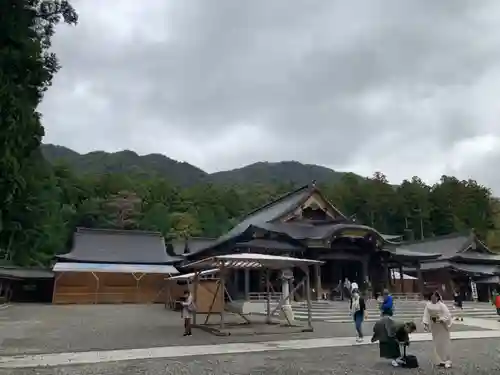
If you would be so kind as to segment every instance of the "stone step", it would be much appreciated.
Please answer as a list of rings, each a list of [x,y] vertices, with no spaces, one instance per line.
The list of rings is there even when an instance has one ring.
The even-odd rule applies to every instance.
[[[349,306],[337,306],[323,307],[319,308],[312,305],[311,310],[316,311],[350,311]],[[450,311],[493,311],[496,309],[492,306],[480,306],[476,307],[466,307],[462,310],[455,309],[452,307],[448,307]],[[424,311],[425,306],[416,306],[412,307],[400,306],[395,306],[393,311]],[[297,305],[292,305],[293,309],[298,311],[302,310],[306,311],[308,308],[307,306]],[[380,311],[378,307],[368,307],[367,310],[372,311]]]
[[[351,316],[348,312],[340,313],[322,313],[312,312],[311,316],[319,318],[328,319],[351,317]],[[474,317],[479,316],[490,315],[495,316],[497,312],[489,311],[477,311],[473,312],[469,312],[457,314],[452,314],[452,316],[465,316]],[[402,313],[398,312],[393,315],[401,318],[414,316],[418,316],[422,317],[423,312],[406,312]],[[303,316],[307,317],[307,311],[294,311],[294,316]],[[380,317],[380,313],[377,311],[373,312],[367,312],[368,317]]]
[[[326,319],[312,317],[312,321],[320,321],[330,323],[353,323],[353,319],[351,318]],[[414,316],[402,317],[397,316],[393,317],[397,320],[401,320],[420,321],[422,317],[417,315]],[[475,316],[472,318],[478,319],[497,320],[498,316],[494,315],[483,315],[481,316]],[[369,317],[364,322],[376,322],[381,318],[377,317]],[[295,320],[302,321],[307,320],[307,316],[303,317],[304,316],[295,316]],[[467,320],[467,315],[463,317]]]
[[[448,310],[451,312],[464,312],[487,311],[496,311],[495,307],[483,307],[481,308],[473,308],[460,310],[456,310],[451,308]],[[350,312],[350,309],[346,307],[342,307],[338,308],[322,309],[311,308],[311,311],[324,312]],[[393,309],[394,313],[399,312],[413,312],[417,311],[422,313],[425,309],[424,307],[418,308],[399,308],[397,307]],[[306,311],[309,309],[306,307],[291,306],[294,311]],[[368,308],[367,311],[376,311],[380,312],[379,308]]]

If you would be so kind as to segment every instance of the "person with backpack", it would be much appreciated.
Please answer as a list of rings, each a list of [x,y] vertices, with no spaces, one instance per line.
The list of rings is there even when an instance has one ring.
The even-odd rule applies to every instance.
[[[416,357],[406,355],[406,349],[409,345],[410,339],[409,335],[417,330],[414,322],[410,321],[403,323],[394,321],[392,317],[385,315],[374,325],[371,343],[379,341],[379,349],[381,358],[389,359],[393,367],[405,367],[414,368],[419,366]]]
[[[191,329],[191,325],[192,315],[195,309],[194,302],[193,298],[188,288],[184,293],[183,301],[181,301],[182,311],[181,315],[184,320],[184,336],[191,336],[192,334]]]
[[[350,307],[352,317],[354,321],[357,334],[356,342],[360,343],[363,341],[363,337],[362,326],[363,322],[366,318],[366,306],[365,299],[360,295],[358,290],[354,288],[352,295]]]

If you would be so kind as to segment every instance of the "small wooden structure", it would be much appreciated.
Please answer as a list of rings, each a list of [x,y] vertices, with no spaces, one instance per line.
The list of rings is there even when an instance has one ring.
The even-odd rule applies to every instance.
[[[200,275],[204,269],[219,269],[219,278],[215,292],[205,320],[203,324],[197,324],[197,314],[201,311],[196,311],[193,316],[193,326],[207,330],[217,335],[230,335],[230,325],[226,324],[225,316],[228,309],[226,305],[226,295],[231,302],[231,298],[226,289],[226,279],[231,270],[248,269],[256,269],[264,272],[266,279],[266,324],[273,324],[272,317],[290,301],[291,295],[301,287],[305,288],[308,314],[307,326],[302,332],[312,332],[311,291],[309,266],[322,265],[322,261],[264,254],[248,253],[231,254],[215,256],[194,262],[184,267],[196,270],[193,276],[193,296],[196,307],[200,303],[198,289],[200,285]],[[282,296],[275,308],[271,310],[271,295],[269,273],[273,270],[289,270],[295,267],[301,268],[305,276],[288,294]],[[215,313],[219,313],[220,317],[218,328],[213,328],[208,325],[210,316]],[[285,326],[304,328],[296,325],[288,319],[287,314],[283,314],[287,321]],[[252,323],[243,313],[232,310],[244,319],[246,324]],[[214,312],[217,300],[221,308],[218,312]]]
[[[218,277],[213,277],[207,278],[207,276],[216,276],[220,269],[212,269],[196,273],[194,272],[186,274],[178,275],[167,278],[165,308],[176,309],[178,302],[183,295],[184,290],[189,289],[197,303],[197,309],[198,313],[208,313],[211,306],[213,312],[220,312],[222,308],[220,304],[220,292]],[[193,286],[193,281],[196,276],[198,276],[198,287],[195,292]],[[218,301],[215,305],[211,304],[212,300]],[[178,283],[184,283],[184,285]]]
[[[82,228],[77,228],[73,237],[73,245],[69,253],[56,255],[57,262],[53,269],[55,276],[53,296],[53,303],[85,303],[151,303],[164,301],[165,276],[179,273],[173,265],[183,259],[171,256],[167,253],[164,239],[160,232]]]
[[[161,296],[164,291],[164,276],[179,273],[175,267],[168,265],[113,264],[60,262],[55,265],[53,269],[55,276],[52,302],[56,304],[86,304],[109,303],[152,303],[163,300]]]

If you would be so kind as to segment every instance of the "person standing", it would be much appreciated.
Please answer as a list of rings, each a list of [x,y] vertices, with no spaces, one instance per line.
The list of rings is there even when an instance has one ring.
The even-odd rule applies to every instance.
[[[350,280],[346,277],[344,283],[344,294],[345,298],[351,299],[351,284]]]
[[[393,301],[393,297],[392,297],[387,289],[384,289],[383,294],[383,301],[380,307],[381,312],[381,316],[393,316],[393,308],[394,310]]]
[[[351,303],[350,307],[352,316],[354,321],[357,334],[356,342],[360,343],[364,339],[362,328],[363,322],[366,318],[366,307],[365,300],[359,293],[359,292],[356,288],[352,293]]]
[[[184,320],[184,335],[182,336],[192,336],[191,327],[192,314],[194,311],[194,303],[193,298],[189,290],[184,291],[184,297],[182,302],[181,300],[182,310],[182,317]]]
[[[496,309],[498,317],[499,315],[499,320],[498,320],[500,323],[500,287],[496,289],[498,290],[497,291],[494,302]]]
[[[462,295],[459,289],[457,287],[454,292],[454,309],[460,311],[460,315],[463,313],[463,302]],[[463,321],[463,317],[462,316],[456,316],[455,320],[459,321]]]
[[[430,331],[432,334],[432,339],[435,349],[436,365],[441,367],[450,368],[452,364],[451,359],[451,346],[450,329],[452,322],[452,318],[448,308],[443,302],[440,294],[436,291],[430,295],[429,300],[425,308],[422,322],[426,331]]]

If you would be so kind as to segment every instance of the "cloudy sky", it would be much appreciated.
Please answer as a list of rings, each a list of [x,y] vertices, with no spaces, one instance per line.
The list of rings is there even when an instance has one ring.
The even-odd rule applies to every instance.
[[[382,170],[394,183],[417,174],[430,183],[444,174],[454,174],[461,178],[474,178],[500,193],[500,174],[495,167],[500,161],[500,0],[412,0],[357,1],[325,0],[147,0],[73,0],[81,18],[78,27],[60,26],[53,46],[63,65],[42,105],[47,142],[63,145],[79,151],[132,149],[140,154],[159,153],[194,164],[210,172],[238,167],[257,161],[296,160],[369,175]]]

